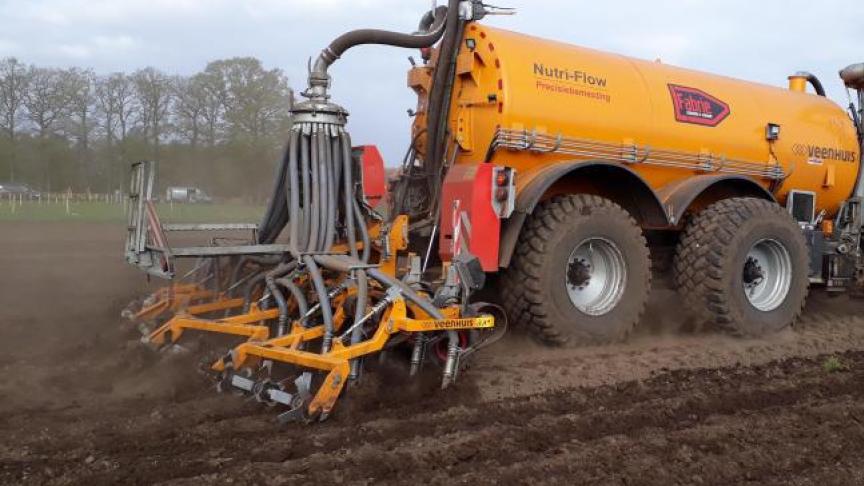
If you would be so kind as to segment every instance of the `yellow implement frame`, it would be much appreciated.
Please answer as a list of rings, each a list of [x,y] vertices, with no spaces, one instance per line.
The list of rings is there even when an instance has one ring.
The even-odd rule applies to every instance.
[[[323,330],[319,327],[311,329],[297,328],[289,335],[261,343],[247,342],[236,347],[231,355],[232,364],[235,369],[254,366],[262,360],[266,360],[293,365],[303,368],[327,372],[327,376],[308,406],[307,416],[329,415],[342,391],[349,375],[351,360],[382,351],[392,335],[399,333],[421,333],[459,330],[488,329],[495,326],[493,316],[482,316],[470,318],[459,318],[459,308],[445,308],[445,320],[408,318],[408,304],[400,297],[386,310],[373,337],[365,342],[347,346],[337,339],[328,352],[321,354],[299,349],[301,344],[322,337]],[[223,359],[212,366],[215,371],[224,371],[227,367]],[[410,306],[415,315],[423,315],[421,311]]]
[[[251,340],[265,340],[269,338],[270,331],[268,326],[262,324],[269,320],[279,318],[279,309],[261,310],[254,306],[248,313],[228,318],[213,320],[198,319],[188,314],[181,314],[176,316],[150,334],[147,338],[148,342],[158,346],[167,345],[169,338],[171,344],[178,342],[187,329],[229,335],[246,337]]]
[[[177,284],[162,288],[153,293],[150,299],[153,303],[145,306],[132,316],[133,321],[144,321],[156,318],[169,311],[175,313],[181,311],[190,315],[199,315],[217,311],[229,310],[239,308],[244,305],[243,299],[230,299],[211,290],[204,289],[196,284]],[[210,302],[195,305],[206,300]]]
[[[270,337],[270,327],[264,324],[268,321],[278,319],[279,315],[278,308],[262,310],[254,304],[248,313],[226,318],[211,320],[196,318],[193,314],[185,312],[176,316],[154,331],[146,338],[147,342],[159,346],[170,344],[177,343],[187,330],[199,331],[241,337],[246,337],[248,341],[257,342],[267,341]],[[334,302],[338,308],[334,316],[334,327],[338,330],[344,321],[345,316],[343,306],[346,299],[357,292],[353,289],[348,289],[335,298]],[[288,339],[296,333],[307,335],[301,331],[318,333],[318,337],[323,336],[323,326],[307,329],[298,322],[293,325],[292,332],[287,335],[277,339]],[[219,303],[203,304],[198,307],[214,306]],[[196,310],[190,306],[189,310]]]

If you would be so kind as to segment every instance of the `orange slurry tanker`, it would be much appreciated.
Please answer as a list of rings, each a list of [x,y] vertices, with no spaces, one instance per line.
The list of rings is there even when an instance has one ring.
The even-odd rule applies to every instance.
[[[153,295],[144,308],[126,313],[133,320],[149,319],[144,340],[159,349],[175,349],[190,334],[224,337],[231,347],[212,367],[222,390],[240,390],[267,404],[287,406],[282,420],[326,418],[346,386],[358,385],[372,355],[405,356],[408,377],[436,367],[449,387],[472,355],[503,337],[508,322],[525,328],[545,344],[566,345],[620,341],[639,325],[656,274],[668,273],[695,322],[745,337],[774,333],[795,323],[811,288],[857,295],[864,287],[861,155],[864,64],[852,65],[841,72],[842,81],[858,98],[846,110],[826,98],[822,82],[805,71],[788,76],[788,88],[773,87],[615,55],[489,27],[482,22],[488,15],[509,13],[474,0],[453,0],[426,13],[413,35],[377,30],[352,31],[337,38],[312,63],[303,101],[294,104],[287,144],[267,211],[259,225],[162,225],[152,205],[152,162],[137,163],[133,175],[127,259],[150,274],[173,279],[175,260],[194,257],[199,262],[189,278]],[[408,74],[408,87],[418,95],[411,140],[397,177],[386,181],[383,160],[374,145],[354,145],[349,133],[348,112],[330,98],[330,66],[354,46],[377,44],[420,50]],[[166,233],[192,230],[251,230],[249,241],[239,246],[170,247]]]

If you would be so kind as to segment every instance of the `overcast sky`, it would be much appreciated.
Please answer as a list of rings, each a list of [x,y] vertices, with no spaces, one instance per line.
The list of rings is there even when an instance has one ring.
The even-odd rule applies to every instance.
[[[28,63],[53,66],[85,66],[102,73],[151,66],[173,73],[186,74],[202,69],[209,60],[237,56],[256,56],[268,66],[284,69],[296,89],[304,86],[307,59],[345,30],[366,26],[411,31],[432,0],[0,0],[0,57],[15,56]],[[517,16],[488,18],[487,23],[535,35],[646,59],[662,58],[663,62],[776,85],[785,85],[788,73],[807,69],[821,77],[832,98],[845,105],[847,98],[836,72],[850,63],[864,61],[864,0],[608,0],[602,1],[562,0],[486,0],[490,3],[518,8]],[[377,47],[363,47],[351,52],[333,68],[335,100],[352,112],[350,128],[357,143],[379,143],[392,166],[405,148],[409,124],[405,110],[415,105],[413,95],[405,86],[408,51]]]

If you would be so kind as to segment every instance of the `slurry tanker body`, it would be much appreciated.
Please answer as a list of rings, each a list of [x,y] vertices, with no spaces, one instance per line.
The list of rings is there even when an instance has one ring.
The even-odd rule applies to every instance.
[[[310,65],[308,86],[292,110],[292,122],[269,205],[259,225],[162,225],[153,205],[153,162],[134,165],[126,259],[151,275],[174,279],[179,258],[197,262],[186,276],[126,311],[154,348],[177,350],[190,333],[235,342],[212,366],[221,390],[242,391],[269,405],[286,405],[282,420],[326,418],[345,387],[360,383],[364,370],[375,367],[370,355],[404,356],[409,377],[436,368],[448,387],[474,354],[502,338],[510,322],[553,346],[621,341],[640,323],[655,275],[669,275],[695,325],[712,326],[742,337],[764,335],[794,324],[811,288],[857,296],[864,288],[861,152],[864,64],[852,65],[840,73],[854,99],[846,110],[828,99],[821,81],[808,72],[793,73],[784,88],[737,80],[551,41],[490,27],[482,21],[489,15],[507,13],[476,0],[452,0],[425,13],[415,34],[360,29],[338,37]],[[374,145],[354,145],[348,130],[348,112],[330,97],[331,66],[352,48],[367,43],[415,49],[407,84],[418,96],[411,139],[397,176],[387,179],[384,162]],[[250,231],[245,244],[214,237],[207,247],[171,247],[167,233],[191,231]]]

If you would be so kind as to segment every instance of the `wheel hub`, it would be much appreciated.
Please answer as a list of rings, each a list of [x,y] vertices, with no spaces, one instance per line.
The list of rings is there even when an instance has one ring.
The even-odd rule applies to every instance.
[[[623,296],[627,281],[626,262],[622,253],[616,244],[605,238],[586,239],[573,250],[567,262],[565,284],[570,300],[579,311],[592,316],[601,316],[609,313],[619,304]]]
[[[591,282],[591,274],[592,268],[591,264],[584,259],[578,258],[568,264],[568,283],[576,287],[580,290],[582,290]]]
[[[744,270],[743,279],[744,279],[745,287],[752,288],[761,284],[764,280],[765,274],[757,259],[752,257],[748,257]]]
[[[777,240],[765,239],[755,243],[748,252],[742,271],[742,281],[745,294],[751,305],[763,312],[770,312],[781,306],[790,292],[793,272],[791,256],[787,248]]]

